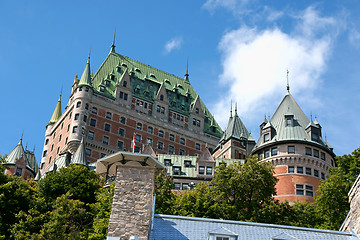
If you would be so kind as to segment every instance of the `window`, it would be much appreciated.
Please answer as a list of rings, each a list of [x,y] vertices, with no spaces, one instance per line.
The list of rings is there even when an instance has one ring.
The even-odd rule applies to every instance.
[[[191,167],[191,161],[189,160],[185,160],[184,163],[185,167]]]
[[[62,137],[62,135],[60,135],[59,138],[59,143],[61,141]]]
[[[105,82],[105,86],[108,86],[106,87],[110,86],[110,81],[106,80]]]
[[[314,197],[313,196],[313,186],[306,185],[306,196]]]
[[[172,141],[176,140],[175,139],[174,135],[172,134],[169,135],[169,140]]]
[[[185,150],[184,149],[180,149],[179,151],[179,155],[185,155]]]
[[[153,127],[149,126],[147,130],[148,133],[151,134],[153,133]]]
[[[46,149],[43,153],[43,157],[46,157],[47,153]]]
[[[123,142],[122,141],[118,141],[117,144],[118,148],[122,150],[123,148]]]
[[[170,154],[174,154],[174,146],[170,145],[169,144],[168,151]]]
[[[90,122],[90,126],[95,127],[96,125],[96,119],[91,119]]]
[[[119,132],[118,130],[120,136],[124,136],[125,132],[125,130],[121,128],[119,128]]]
[[[159,141],[157,147],[159,150],[163,150],[163,143]]]
[[[164,159],[164,162],[165,166],[171,166],[171,159]]]
[[[18,176],[21,176],[22,170],[21,168],[17,168],[16,170],[16,174],[14,175]]]
[[[88,110],[89,106],[89,104],[87,102],[85,105],[85,109]]]
[[[64,123],[61,124],[61,129],[63,129],[63,127]]]
[[[81,88],[80,86],[79,91],[82,91],[82,87]]]
[[[179,167],[174,166],[173,169],[173,174],[176,175],[180,175],[181,173],[181,168]]]
[[[196,108],[195,111],[196,114],[199,114],[199,108]]]
[[[164,100],[164,96],[162,95],[160,95],[160,101],[163,101]]]
[[[272,148],[271,151],[272,156],[274,156],[278,154],[278,150],[276,146],[275,148]]]
[[[89,87],[86,87],[86,92],[90,91],[89,90]]]
[[[52,152],[53,150],[54,145],[52,143],[51,150]]]
[[[311,156],[312,156],[312,149],[307,147],[305,147],[305,149],[306,155]]]
[[[125,124],[126,122],[126,118],[125,117],[121,117],[120,119],[120,123]]]
[[[113,118],[112,117],[112,114],[109,112],[106,113],[106,118],[109,119]]]
[[[260,153],[259,156],[259,160],[262,160],[264,158],[264,154],[262,153]]]
[[[76,108],[79,108],[81,105],[81,101],[78,101],[76,105]]]
[[[198,150],[200,150],[200,144],[198,143],[195,144],[195,149]]]
[[[124,93],[122,92],[120,92],[119,97],[121,100],[123,97]]]
[[[164,133],[161,129],[159,132],[159,137],[164,137]]]
[[[221,236],[216,236],[216,240],[229,240],[230,238],[229,237]]]
[[[128,98],[128,94],[126,92],[124,95],[124,99],[126,102]]]
[[[102,158],[106,156],[106,154],[104,153],[100,153],[100,158]]]
[[[110,132],[110,124],[105,123],[104,128],[105,131]]]
[[[91,156],[91,149],[86,148],[85,151],[86,156]]]
[[[212,175],[212,167],[207,167],[206,170],[206,175]]]
[[[97,110],[98,111],[96,107],[93,107],[92,109],[92,113],[95,114],[97,114]]]
[[[189,186],[188,183],[183,183],[182,185],[182,189],[185,190],[187,190]]]
[[[104,86],[100,86],[99,90],[100,88],[100,92],[104,92],[105,91],[105,87]]]
[[[88,134],[88,139],[93,140],[94,138],[94,132],[93,131],[89,131]]]
[[[86,122],[87,122],[87,116],[85,114],[83,117],[83,121]]]
[[[50,139],[46,139],[45,144],[46,146],[48,144],[49,140]]]
[[[286,120],[286,127],[288,127],[292,126],[292,117],[287,117]]]
[[[321,179],[324,180],[325,180],[325,174],[323,173],[321,173]]]
[[[157,110],[155,111],[160,112],[161,107],[158,105],[157,106]]]
[[[79,114],[75,114],[74,120],[78,120],[79,118]]]
[[[153,140],[151,138],[147,138],[146,142],[148,145],[152,145],[153,144]]]
[[[321,159],[324,160],[325,160],[325,153],[323,152],[321,152]]]
[[[264,154],[265,158],[271,157],[270,156],[270,150],[268,149],[267,150],[266,149]]]
[[[264,142],[266,142],[270,140],[270,134],[268,133],[267,132],[264,136]]]
[[[142,130],[142,123],[137,123],[136,128],[136,129],[141,130]]]
[[[311,172],[311,168],[306,168],[306,175],[312,175]]]
[[[163,107],[161,107],[161,113],[164,114],[165,112],[165,108]]]
[[[288,166],[288,173],[294,173],[294,166]]]
[[[103,136],[103,144],[108,145],[109,143],[109,137],[105,136]]]
[[[67,128],[67,133],[69,131],[70,127],[70,125],[68,125]]]
[[[314,153],[313,151],[314,154],[314,157],[319,158],[319,150],[314,149]]]
[[[304,195],[304,186],[301,184],[296,184],[296,195]]]
[[[199,166],[199,174],[204,174],[205,172],[205,167],[201,166]]]
[[[319,177],[319,171],[318,170],[314,170],[314,175],[315,177]]]
[[[68,141],[68,137],[66,137],[65,142],[66,145]]]
[[[135,141],[141,143],[141,137],[142,139],[141,135],[137,134],[135,136]]]
[[[76,133],[77,132],[77,128],[79,127],[75,126],[74,125],[72,133]]]
[[[297,173],[302,174],[303,174],[303,167],[299,167],[298,165],[297,169]]]
[[[185,139],[184,138],[180,138],[180,143],[181,145],[185,145]]]
[[[295,154],[295,147],[293,146],[288,146],[288,154]]]
[[[174,186],[175,191],[176,190],[180,190],[180,183],[175,183]]]
[[[60,147],[58,147],[57,150],[57,155],[59,153]]]
[[[42,162],[40,168],[40,169],[44,169],[43,168],[45,164],[45,162]]]
[[[193,118],[193,125],[196,125],[196,120],[197,119]]]
[[[136,146],[135,145],[134,152],[140,152],[140,147]]]

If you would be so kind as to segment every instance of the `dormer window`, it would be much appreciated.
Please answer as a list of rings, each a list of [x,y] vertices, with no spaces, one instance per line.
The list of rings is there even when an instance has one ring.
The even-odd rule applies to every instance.
[[[155,75],[151,73],[150,76],[150,77],[155,78],[156,78]]]
[[[125,67],[127,67],[127,64],[123,63],[121,65]]]
[[[135,71],[139,73],[141,73],[140,69],[136,68],[135,67]]]
[[[105,87],[104,86],[100,86],[99,90],[101,91],[99,92],[104,92],[105,91]]]
[[[115,80],[115,76],[112,74],[111,73],[110,78],[111,80]]]
[[[160,95],[160,101],[163,101],[164,100],[164,96],[162,95]]]
[[[266,133],[264,136],[264,142],[266,142],[270,140],[270,133]]]
[[[293,117],[291,116],[286,116],[286,120],[285,118],[286,122],[285,126],[286,124],[286,127],[290,127],[293,126]]]
[[[108,80],[105,81],[105,86],[108,86],[106,87],[110,86],[110,81]]]
[[[199,114],[199,108],[196,108],[195,111],[196,114]]]
[[[121,67],[119,66],[117,66],[116,71],[119,72],[121,71]]]
[[[127,87],[127,82],[125,80],[123,83],[123,87]]]

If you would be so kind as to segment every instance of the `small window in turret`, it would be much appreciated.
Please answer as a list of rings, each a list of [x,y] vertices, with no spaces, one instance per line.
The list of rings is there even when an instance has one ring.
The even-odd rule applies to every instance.
[[[81,105],[81,101],[80,101],[78,102],[77,102],[76,106],[78,109]]]
[[[95,114],[97,114],[97,108],[95,107],[92,108],[92,113]]]
[[[264,136],[264,142],[266,142],[270,140],[270,134],[268,133],[267,132]]]
[[[123,83],[123,87],[127,87],[127,81],[124,81]]]
[[[100,92],[104,92],[105,91],[105,87],[104,86],[100,86],[99,90],[100,88]]]
[[[115,76],[114,75],[110,75],[110,79],[113,80],[115,80]]]
[[[196,108],[195,111],[196,114],[199,114],[199,108]]]
[[[164,96],[162,95],[160,95],[160,101],[163,101],[164,100]]]
[[[110,85],[110,81],[106,80],[105,82],[105,86],[109,87]]]
[[[88,110],[89,106],[89,104],[87,102],[85,105],[85,109]]]
[[[292,119],[293,120],[291,116],[287,116],[286,119],[286,127],[291,127],[292,125],[292,121],[293,123]]]

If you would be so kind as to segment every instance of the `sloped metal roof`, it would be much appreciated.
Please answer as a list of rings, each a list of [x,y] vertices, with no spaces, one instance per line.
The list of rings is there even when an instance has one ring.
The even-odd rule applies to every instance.
[[[88,167],[88,162],[87,162],[85,150],[84,137],[83,137],[78,148],[74,154],[71,160],[71,163],[76,164],[80,164],[85,166]]]
[[[224,140],[226,141],[231,138],[238,139],[238,140],[242,139],[253,140],[253,139],[251,135],[241,120],[237,113],[236,112],[234,116],[230,116],[228,124],[226,129],[224,133],[219,142],[220,142]]]
[[[288,237],[284,239],[291,239],[290,236],[294,239],[303,240],[357,240],[360,238],[354,233],[308,228],[279,225],[246,222],[225,220],[201,218],[164,215],[155,214],[153,222],[153,228],[151,229],[149,239],[152,240],[166,240],[170,239],[183,240],[191,240],[208,239],[209,234],[214,233],[214,234],[222,228],[225,230],[220,233],[225,234],[229,231],[228,235],[231,236],[237,235],[237,240],[264,240],[279,239],[280,236]]]
[[[10,153],[6,158],[5,161],[5,163],[14,164],[16,164],[16,161],[20,159],[23,155],[26,160],[25,152],[24,149],[22,145],[22,139],[20,139],[19,143],[17,145]]]
[[[57,103],[51,118],[48,124],[51,124],[57,122],[57,121],[60,117],[62,115],[61,104],[61,94]]]

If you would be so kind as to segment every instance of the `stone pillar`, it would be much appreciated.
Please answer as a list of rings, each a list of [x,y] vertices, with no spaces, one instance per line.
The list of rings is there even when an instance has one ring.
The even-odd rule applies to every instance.
[[[152,210],[153,202],[154,186],[155,168],[136,165],[136,166],[117,164],[117,171],[115,183],[115,188],[111,214],[109,222],[108,235],[110,237],[119,237],[123,240],[127,240],[132,236],[136,236],[140,240],[148,239],[151,223]]]

